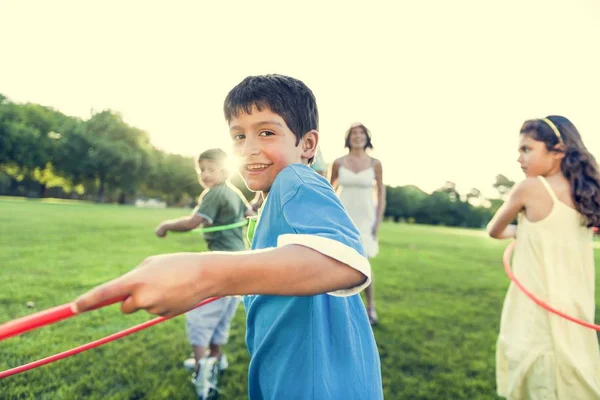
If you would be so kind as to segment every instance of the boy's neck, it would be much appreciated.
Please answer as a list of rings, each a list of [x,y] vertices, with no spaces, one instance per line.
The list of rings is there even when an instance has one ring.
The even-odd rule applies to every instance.
[[[210,189],[220,185],[224,184],[228,181],[226,180],[222,180],[224,181],[217,182],[213,185],[208,188]]]

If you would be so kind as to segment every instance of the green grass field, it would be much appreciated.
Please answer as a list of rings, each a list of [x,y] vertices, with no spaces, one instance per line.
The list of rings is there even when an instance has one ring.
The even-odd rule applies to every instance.
[[[494,351],[502,302],[508,283],[501,265],[502,252],[507,243],[489,239],[480,231],[385,223],[380,234],[381,254],[372,262],[376,280],[376,294],[380,324],[375,330],[381,357],[384,390],[386,399],[495,399]],[[137,209],[132,207],[55,201],[33,201],[5,198],[0,201],[0,322],[68,302],[88,289],[128,271],[149,255],[166,252],[207,250],[201,236],[195,233],[171,234],[164,240],[157,239],[152,231],[161,220],[182,215],[182,209]],[[191,352],[186,340],[183,317],[177,318],[94,350],[0,381],[0,399],[194,399],[194,391],[181,362]],[[0,371],[17,366],[105,336],[151,318],[148,314],[140,312],[130,316],[122,316],[115,305],[0,343]],[[244,312],[241,306],[232,327],[230,343],[226,349],[231,366],[221,377],[222,399],[246,399],[248,355],[244,343]],[[25,308],[28,301],[35,302],[35,308]]]

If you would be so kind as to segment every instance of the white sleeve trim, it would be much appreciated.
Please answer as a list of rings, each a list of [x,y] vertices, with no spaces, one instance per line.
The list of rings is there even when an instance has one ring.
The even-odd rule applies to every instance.
[[[371,284],[371,267],[368,259],[353,248],[342,243],[336,240],[315,235],[301,234],[283,234],[278,237],[277,246],[280,247],[287,245],[299,245],[310,248],[318,252],[341,262],[356,270],[360,271],[366,277],[366,281],[357,286],[328,293],[330,295],[343,297],[353,295],[358,293]]]
[[[202,213],[198,212],[196,212],[196,216],[197,215],[205,219],[208,223],[212,225],[213,223],[213,219],[206,215]]]

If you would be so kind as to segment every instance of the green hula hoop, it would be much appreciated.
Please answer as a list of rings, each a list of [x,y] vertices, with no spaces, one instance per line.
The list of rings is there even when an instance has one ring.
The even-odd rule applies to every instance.
[[[248,224],[248,220],[244,220],[238,222],[224,225],[216,226],[211,226],[203,228],[194,229],[193,232],[200,233],[205,233],[214,232],[232,229],[240,227],[242,227]]]

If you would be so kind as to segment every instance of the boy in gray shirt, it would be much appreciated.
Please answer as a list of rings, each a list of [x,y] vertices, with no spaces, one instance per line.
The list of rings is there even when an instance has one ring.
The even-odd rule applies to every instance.
[[[245,217],[255,215],[251,207],[240,191],[228,181],[228,172],[226,168],[226,153],[219,149],[210,149],[199,155],[197,171],[200,183],[206,188],[200,196],[198,204],[190,216],[162,222],[155,231],[158,237],[165,237],[168,231],[181,232],[192,230],[201,225],[222,226],[242,221]],[[220,347],[227,343],[231,323],[240,300],[236,297],[225,297],[186,313],[186,328],[188,339],[193,348],[194,358],[185,360],[183,365],[194,370],[193,380],[199,398],[207,398],[216,388],[218,371],[227,368],[227,361]],[[210,251],[246,251],[242,227],[223,230],[203,234]],[[208,347],[211,352],[206,356]]]

